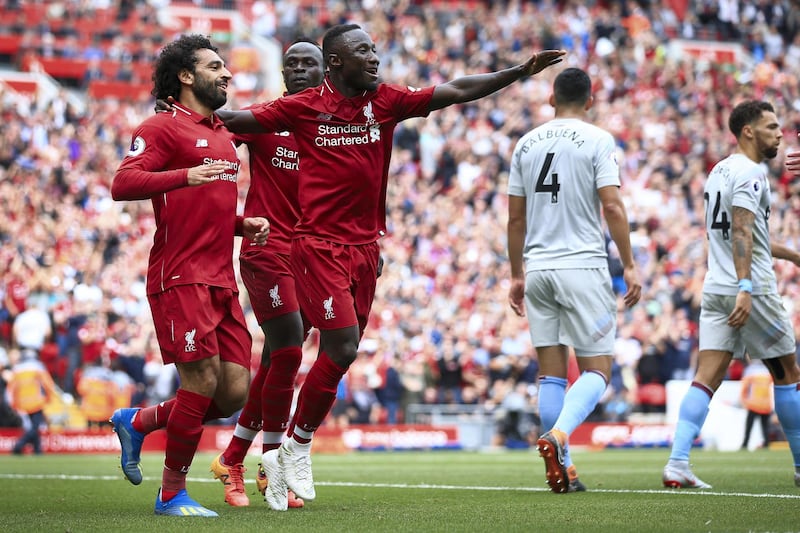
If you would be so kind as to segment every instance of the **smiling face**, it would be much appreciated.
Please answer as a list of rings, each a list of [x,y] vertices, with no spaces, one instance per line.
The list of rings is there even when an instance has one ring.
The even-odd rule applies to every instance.
[[[321,84],[324,76],[323,59],[321,50],[312,43],[300,42],[289,47],[283,58],[283,75],[288,94],[293,94],[301,91],[309,87],[315,87]]]
[[[365,90],[375,90],[379,83],[378,69],[380,62],[374,43],[368,34],[359,28],[342,34],[338,39],[335,47],[329,55],[328,60],[331,73],[336,75],[338,79],[344,86],[346,96],[352,96]]]
[[[191,86],[192,94],[199,103],[213,111],[223,106],[227,100],[227,89],[232,76],[231,72],[225,67],[224,62],[217,53],[209,49],[200,49],[196,51],[197,61],[193,75],[193,80]]]

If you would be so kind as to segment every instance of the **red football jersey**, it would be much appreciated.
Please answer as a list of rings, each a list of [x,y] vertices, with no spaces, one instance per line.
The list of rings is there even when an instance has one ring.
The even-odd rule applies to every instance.
[[[147,277],[147,294],[160,293],[172,286],[197,283],[237,290],[233,267],[233,250],[237,200],[237,177],[240,163],[233,140],[233,136],[215,115],[211,119],[176,104],[173,113],[158,113],[144,121],[134,132],[130,150],[118,169],[112,183],[112,196],[117,200],[137,200],[151,198],[157,225],[150,254]],[[228,168],[213,182],[198,186],[187,187],[187,169],[195,166],[223,161]]]
[[[342,244],[362,244],[376,241],[385,230],[385,206],[387,181],[394,129],[397,123],[410,117],[427,116],[434,88],[416,89],[381,83],[377,89],[353,98],[344,98],[327,78],[323,84],[251,109],[256,119],[270,131],[293,131],[301,156],[299,193],[300,218],[295,230],[296,235],[309,234]]]
[[[250,253],[255,249],[288,254],[294,229],[299,217],[298,194],[299,166],[298,146],[292,133],[284,131],[266,134],[235,134],[235,141],[248,145],[250,157],[251,181],[245,202],[244,217],[265,217],[271,222],[267,246],[250,246],[251,242],[244,238],[241,249],[243,254]]]

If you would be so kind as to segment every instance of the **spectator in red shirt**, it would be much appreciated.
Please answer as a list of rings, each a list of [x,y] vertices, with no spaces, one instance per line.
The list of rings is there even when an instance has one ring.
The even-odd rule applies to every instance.
[[[286,440],[281,444],[278,461],[283,479],[271,478],[267,491],[285,492],[284,483],[307,502],[315,498],[310,456],[312,436],[327,415],[335,399],[337,385],[355,359],[375,293],[379,254],[378,240],[386,231],[386,190],[394,127],[406,118],[427,116],[433,110],[481,98],[561,61],[564,51],[545,51],[533,55],[527,62],[498,72],[467,76],[436,86],[420,89],[379,82],[379,59],[373,39],[356,24],[345,24],[332,27],[323,37],[323,52],[328,73],[320,88],[302,92],[247,111],[220,111],[220,116],[233,131],[253,132],[294,131],[304,170],[300,177],[300,218],[294,232],[290,256],[301,310],[321,332],[320,353],[301,388],[297,409]]]
[[[229,416],[243,406],[248,391],[251,339],[239,301],[232,260],[235,233],[261,245],[267,240],[268,220],[258,217],[236,217],[237,176],[240,163],[231,135],[213,112],[226,103],[231,74],[207,37],[186,34],[163,48],[155,67],[153,96],[163,99],[178,94],[174,112],[152,115],[136,128],[130,150],[117,171],[110,189],[114,200],[152,200],[157,225],[149,259],[146,290],[164,363],[175,363],[181,383],[174,399],[145,409],[118,409],[111,419],[122,445],[122,469],[133,485],[142,482],[139,455],[144,436],[154,429],[166,427],[167,441],[161,488],[155,502],[156,515],[216,517],[216,513],[191,500],[186,491],[186,479],[206,420]]]

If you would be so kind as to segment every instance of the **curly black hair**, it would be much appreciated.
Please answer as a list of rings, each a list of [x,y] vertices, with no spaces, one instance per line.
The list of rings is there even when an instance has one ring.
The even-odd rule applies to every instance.
[[[218,54],[218,48],[213,45],[207,36],[193,34],[191,35],[183,35],[176,40],[164,46],[156,61],[153,77],[154,86],[151,93],[156,99],[166,100],[169,95],[177,99],[180,95],[181,85],[177,75],[184,69],[194,73],[197,60],[196,50],[209,49]]]

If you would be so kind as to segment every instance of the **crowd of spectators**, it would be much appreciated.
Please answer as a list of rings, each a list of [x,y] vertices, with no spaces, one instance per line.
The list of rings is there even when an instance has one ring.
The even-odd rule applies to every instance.
[[[690,379],[696,350],[700,292],[705,271],[703,186],[708,169],[735,146],[726,121],[733,104],[747,97],[772,101],[784,126],[784,148],[796,146],[800,120],[800,7],[796,1],[688,2],[684,13],[669,6],[681,2],[576,2],[465,1],[327,2],[323,21],[316,2],[275,1],[274,18],[260,23],[259,31],[288,43],[301,32],[318,39],[328,23],[360,22],[376,41],[384,79],[401,85],[426,86],[466,74],[498,69],[523,61],[533,49],[567,48],[566,64],[587,69],[595,84],[594,120],[617,138],[624,196],[632,227],[632,242],[644,281],[643,299],[632,311],[619,306],[615,374],[596,417],[622,421],[633,411],[664,410],[663,385],[669,379]],[[506,256],[507,182],[508,158],[519,136],[552,116],[549,97],[553,73],[546,72],[479,101],[438,111],[427,118],[406,121],[397,128],[388,195],[388,234],[381,242],[385,265],[360,354],[344,381],[333,420],[370,423],[403,421],[409,403],[473,404],[505,411],[535,413],[538,366],[525,320],[513,315],[507,302],[509,271]],[[144,279],[154,223],[150,202],[115,203],[110,199],[109,182],[129,145],[131,129],[153,110],[153,102],[88,101],[84,112],[76,111],[64,94],[44,103],[8,91],[0,92],[0,296],[0,343],[14,360],[11,325],[25,306],[38,305],[50,314],[54,333],[42,355],[60,388],[78,398],[78,380],[88,366],[114,367],[131,377],[133,404],[158,402],[173,394],[176,379],[172,368],[161,365],[144,291]],[[792,247],[800,246],[800,201],[794,181],[783,170],[783,151],[770,165],[775,199],[769,224],[776,240]],[[700,37],[743,42],[748,61],[726,64],[674,51],[674,40]],[[800,306],[800,270],[790,263],[776,263],[781,293],[790,312]],[[249,312],[255,354],[260,354],[260,331]],[[317,353],[313,333],[304,352],[309,365]],[[246,164],[240,174],[242,200],[250,178]],[[611,275],[620,276],[612,245],[610,256]],[[736,13],[707,7],[737,5]],[[233,98],[228,105],[235,108],[251,103]]]

